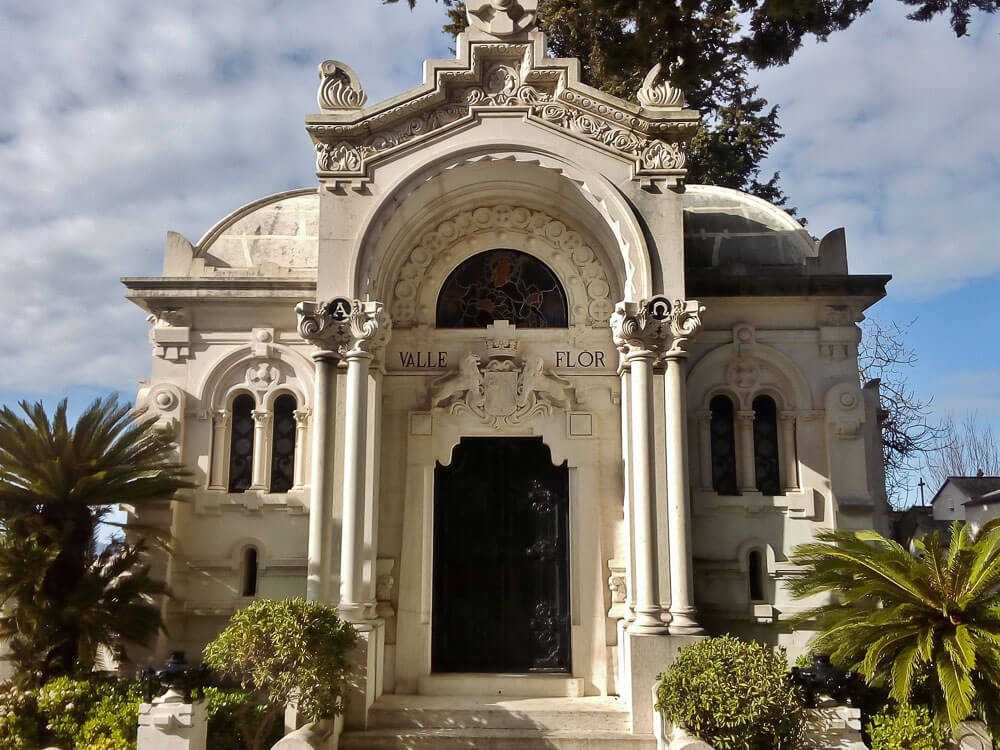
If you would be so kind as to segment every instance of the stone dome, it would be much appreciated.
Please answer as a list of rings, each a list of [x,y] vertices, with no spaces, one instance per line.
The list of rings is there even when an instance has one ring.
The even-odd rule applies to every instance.
[[[258,268],[265,264],[291,269],[313,269],[317,268],[318,240],[319,197],[315,188],[284,192],[263,198],[242,207],[219,222],[196,244],[195,257],[204,258],[206,267],[240,269]]]
[[[804,266],[807,258],[818,256],[818,247],[806,230],[789,214],[764,200],[733,189],[714,186],[688,185],[682,197],[684,222],[685,260],[687,268],[746,268]]]

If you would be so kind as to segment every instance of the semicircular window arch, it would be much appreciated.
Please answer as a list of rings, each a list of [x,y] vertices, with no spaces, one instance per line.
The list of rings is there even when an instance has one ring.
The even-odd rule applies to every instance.
[[[437,328],[483,328],[497,320],[506,320],[521,328],[568,328],[568,304],[565,290],[553,271],[539,259],[527,253],[510,249],[496,249],[479,253],[465,260],[451,272],[442,286],[437,300],[436,323]]]

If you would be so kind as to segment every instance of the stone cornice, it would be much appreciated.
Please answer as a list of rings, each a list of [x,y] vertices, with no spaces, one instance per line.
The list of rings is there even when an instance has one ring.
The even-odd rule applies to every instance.
[[[685,162],[684,148],[698,125],[698,113],[679,107],[644,107],[613,97],[579,82],[578,61],[544,57],[544,35],[532,31],[528,42],[473,41],[465,34],[457,39],[461,57],[456,61],[428,61],[423,86],[367,109],[308,116],[305,125],[316,146],[319,177],[366,177],[369,163],[413,143],[473,120],[479,113],[491,111],[517,111],[527,119],[555,129],[572,138],[585,141],[633,161],[635,175],[683,175]]]
[[[259,277],[251,278],[215,278],[125,277],[120,280],[126,287],[126,298],[145,310],[159,309],[168,304],[197,302],[242,303],[249,299],[299,300],[316,295],[316,280],[296,278],[279,279]]]
[[[888,275],[762,275],[726,276],[713,272],[701,272],[697,269],[688,269],[685,274],[686,294],[696,298],[763,297],[771,296],[778,297],[798,296],[805,297],[854,297],[869,298],[871,304],[885,296],[885,287],[892,277]]]

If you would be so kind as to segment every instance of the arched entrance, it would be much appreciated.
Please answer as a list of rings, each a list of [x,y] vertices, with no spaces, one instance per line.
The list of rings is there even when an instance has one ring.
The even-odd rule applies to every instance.
[[[537,437],[466,437],[455,447],[450,466],[437,465],[434,474],[434,587],[432,626],[432,671],[439,672],[570,672],[569,535],[568,465],[553,466],[549,448]]]

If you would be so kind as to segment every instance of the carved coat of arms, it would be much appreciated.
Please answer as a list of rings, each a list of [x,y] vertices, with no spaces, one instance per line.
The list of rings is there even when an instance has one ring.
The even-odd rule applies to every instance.
[[[431,384],[430,408],[445,408],[456,414],[472,413],[496,428],[517,423],[536,415],[548,416],[553,408],[571,408],[576,401],[574,388],[570,381],[546,371],[542,356],[532,355],[522,360],[513,355],[513,342],[490,342],[487,348],[494,353],[483,362],[476,354],[469,352],[460,362],[457,370],[440,377]]]

